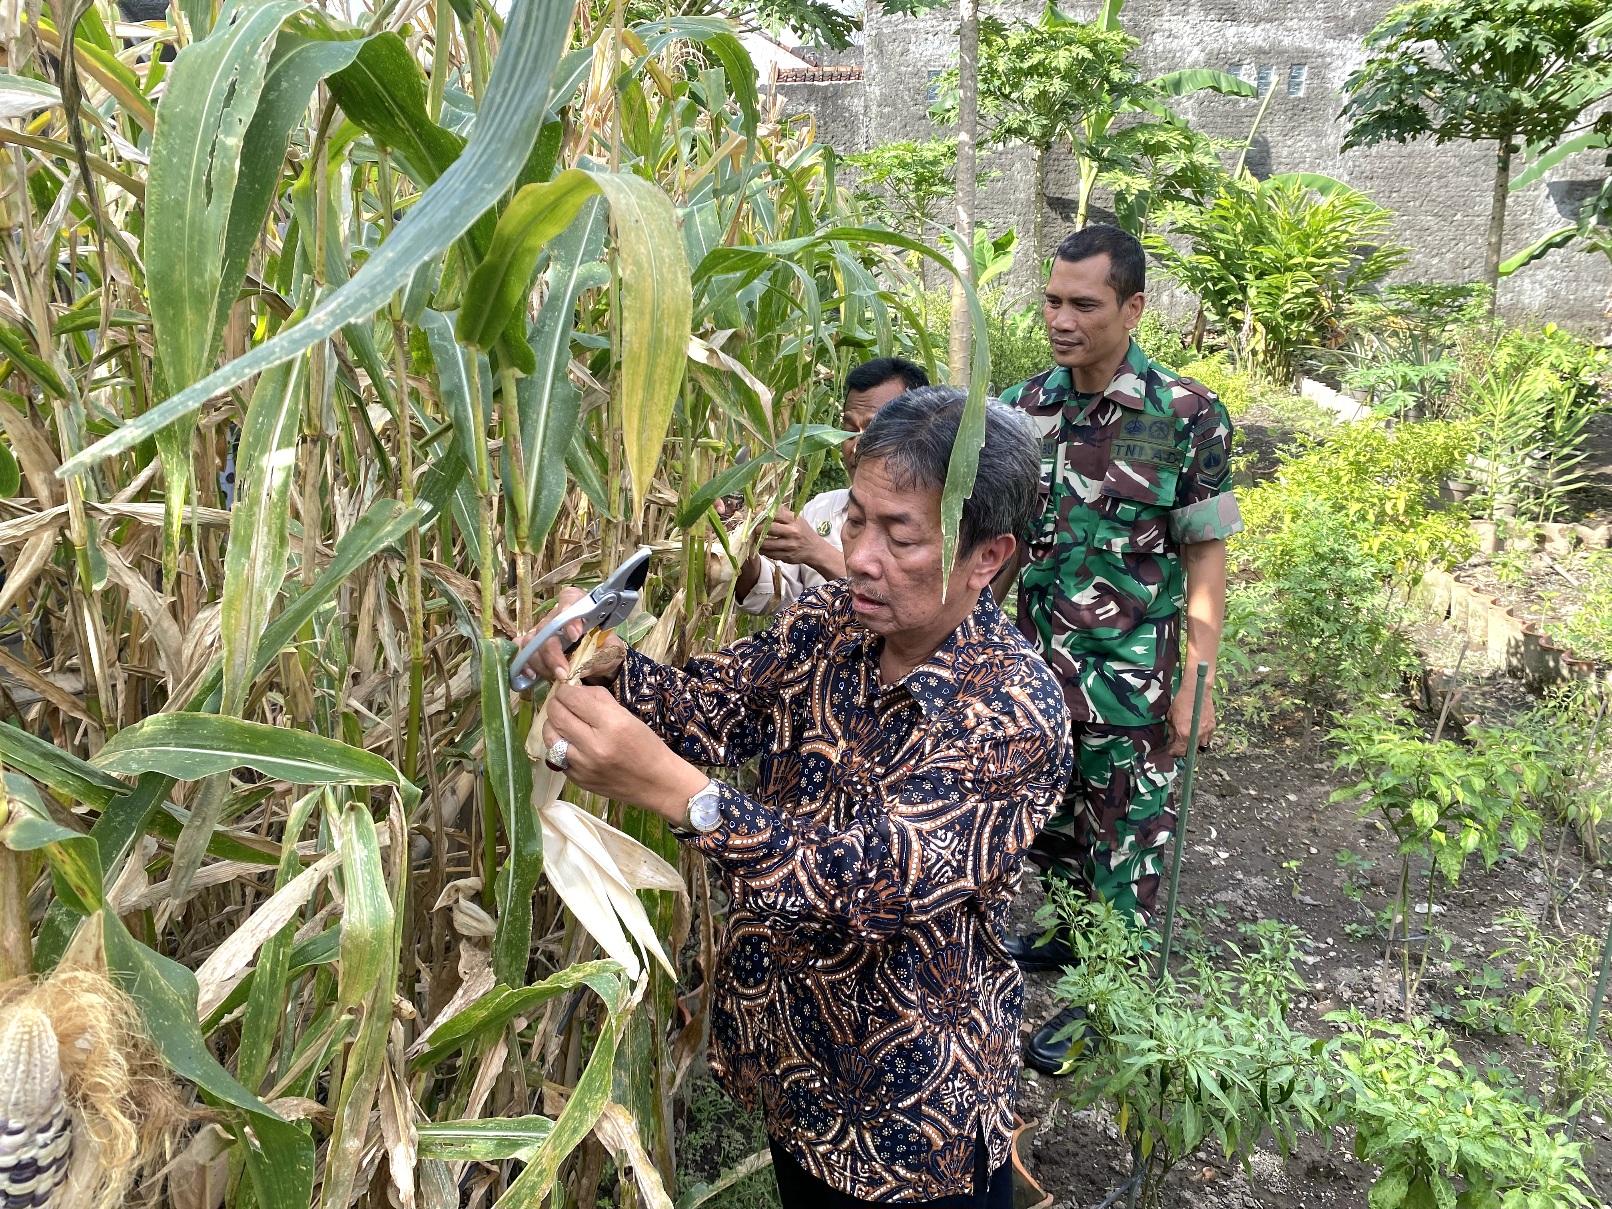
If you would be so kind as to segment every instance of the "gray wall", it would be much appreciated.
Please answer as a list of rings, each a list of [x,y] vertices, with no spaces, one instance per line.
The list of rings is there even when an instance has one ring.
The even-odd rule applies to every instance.
[[[1399,238],[1413,250],[1403,280],[1470,281],[1480,274],[1492,186],[1493,144],[1421,142],[1340,153],[1346,125],[1338,119],[1343,81],[1363,60],[1360,41],[1390,4],[1376,0],[1357,6],[1338,0],[1133,0],[1124,11],[1124,27],[1141,41],[1139,57],[1150,74],[1195,66],[1228,71],[1241,64],[1272,67],[1275,95],[1251,151],[1248,164],[1258,175],[1299,170],[1331,174],[1366,192],[1395,213]],[[788,105],[818,115],[819,137],[846,152],[893,140],[937,136],[926,115],[930,75],[955,62],[956,7],[936,9],[918,19],[888,15],[869,4],[863,52],[864,82],[780,87]],[[1612,271],[1605,256],[1557,252],[1500,283],[1500,307],[1511,317],[1535,315],[1597,334],[1604,332]],[[1604,173],[1599,157],[1591,153],[1560,165],[1547,180],[1510,195],[1504,255],[1568,221],[1590,184]],[[1010,149],[985,151],[982,165],[1001,173],[983,189],[978,216],[994,233],[1011,225],[1027,238],[1033,197],[1027,152]],[[1246,139],[1260,102],[1208,94],[1181,102],[1182,113],[1203,131],[1225,138]],[[1056,152],[1049,160],[1043,255],[1048,255],[1073,218],[1077,176],[1071,159]],[[1033,19],[1041,7],[1032,0],[986,5],[1000,16]],[[1302,95],[1288,96],[1288,70],[1297,63],[1306,67]],[[1093,16],[1094,0],[1074,0],[1063,7],[1080,18]],[[1033,290],[1032,257],[1023,255],[1018,285]]]

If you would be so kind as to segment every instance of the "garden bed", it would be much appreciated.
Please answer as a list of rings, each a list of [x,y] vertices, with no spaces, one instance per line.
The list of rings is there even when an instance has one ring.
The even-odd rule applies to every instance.
[[[1541,689],[1568,679],[1603,679],[1612,660],[1612,553],[1607,552],[1607,527],[1588,517],[1590,524],[1529,526],[1477,523],[1480,551],[1450,572],[1430,571],[1412,594],[1412,604],[1429,619],[1444,620],[1469,639],[1469,650],[1485,649],[1491,662]]]
[[[1295,726],[1257,731],[1242,751],[1206,756],[1191,811],[1180,893],[1188,945],[1221,950],[1225,942],[1245,943],[1237,925],[1271,919],[1298,926],[1308,938],[1301,961],[1308,988],[1296,1005],[1292,1024],[1315,1038],[1336,1035],[1325,1014],[1354,1005],[1371,1014],[1394,1015],[1397,980],[1378,1004],[1383,934],[1380,917],[1392,897],[1396,860],[1393,836],[1349,805],[1329,803],[1333,790],[1348,783],[1323,747],[1307,755]],[[1252,1182],[1239,1167],[1220,1162],[1211,1143],[1172,1174],[1164,1202],[1167,1209],[1232,1209],[1244,1206],[1332,1206],[1364,1209],[1376,1169],[1354,1159],[1349,1138],[1340,1132],[1329,1147],[1312,1138],[1285,1161],[1268,1151],[1256,1158]],[[1441,1016],[1459,1007],[1464,975],[1458,962],[1479,971],[1499,945],[1496,916],[1514,907],[1541,914],[1547,897],[1536,846],[1485,871],[1474,863],[1454,891],[1442,890],[1421,1009]],[[1024,1073],[1019,1110],[1043,1123],[1024,1150],[1033,1174],[1060,1205],[1089,1209],[1124,1178],[1130,1157],[1111,1120],[1099,1111],[1076,1113],[1059,1100],[1074,1082]],[[1525,703],[1515,684],[1478,660],[1465,666],[1460,712],[1470,718],[1500,719]],[[1585,870],[1571,854],[1565,878],[1583,879],[1561,908],[1566,930],[1602,937],[1609,905],[1607,879],[1600,870]],[[1522,1084],[1538,1089],[1539,1076],[1517,1039],[1451,1027],[1452,1038],[1467,1060],[1481,1067],[1500,1063]],[[1599,1195],[1612,1201],[1612,1130],[1604,1119],[1584,1118],[1579,1135],[1596,1146],[1587,1164]],[[1025,1028],[1034,1028],[1053,1010],[1052,976],[1031,974]],[[1027,924],[1041,896],[1033,878],[1028,877],[1020,904]],[[1443,651],[1460,648],[1454,633],[1422,633]]]
[[[1203,759],[1189,819],[1180,890],[1181,938],[1185,950],[1224,956],[1226,943],[1247,944],[1239,926],[1273,919],[1303,930],[1301,972],[1306,984],[1290,1020],[1296,1029],[1320,1039],[1337,1035],[1327,1013],[1355,1006],[1372,1016],[1397,1014],[1397,977],[1380,984],[1385,912],[1394,894],[1397,859],[1394,838],[1374,819],[1330,797],[1353,780],[1335,770],[1330,745],[1314,733],[1307,737],[1290,710],[1250,720],[1245,707],[1257,694],[1238,688],[1223,705],[1225,741]],[[1548,903],[1537,843],[1520,854],[1508,852],[1487,872],[1473,861],[1455,889],[1441,889],[1434,917],[1433,946],[1417,1007],[1448,1027],[1457,1050],[1478,1069],[1503,1070],[1534,1094],[1541,1092],[1537,1055],[1516,1037],[1463,1028],[1456,1022],[1470,983],[1501,945],[1500,915],[1517,908],[1540,918]],[[1171,1174],[1162,1209],[1367,1209],[1367,1193],[1379,1170],[1354,1158],[1350,1134],[1339,1129],[1329,1141],[1309,1137],[1285,1160],[1265,1143],[1254,1157],[1252,1175],[1221,1159],[1211,1142]],[[1021,1074],[1018,1111],[1038,1124],[1022,1138],[1021,1157],[1059,1209],[1091,1209],[1125,1179],[1131,1158],[1110,1113],[1101,1108],[1076,1112],[1066,1100],[1080,1077],[1049,1078],[1027,1070]],[[1481,649],[1468,649],[1451,718],[1456,727],[1509,723],[1535,702],[1529,692]],[[703,1074],[690,1092],[703,1111],[690,1113],[680,1175],[685,1189],[718,1176],[717,1151],[730,1164],[744,1143],[720,1147],[716,1138],[760,1140],[759,1122],[725,1118],[715,1125],[700,1091]],[[1606,873],[1585,866],[1569,837],[1561,880],[1577,885],[1560,907],[1564,932],[1601,938],[1612,906]],[[1413,634],[1431,686],[1418,703],[1436,710],[1464,637],[1448,624],[1425,622]],[[1585,1115],[1578,1136],[1593,1146],[1586,1164],[1600,1198],[1612,1204],[1612,1127],[1603,1116]],[[707,1202],[718,1209],[764,1209],[777,1203],[769,1176],[762,1171]],[[1027,974],[1026,1036],[1056,1009],[1054,974]],[[1044,897],[1036,877],[1025,871],[1014,924],[1029,930]],[[1543,842],[1554,847],[1561,832],[1549,824]],[[1264,698],[1280,695],[1279,685],[1267,684]],[[1509,979],[1512,973],[1504,961],[1494,964]]]

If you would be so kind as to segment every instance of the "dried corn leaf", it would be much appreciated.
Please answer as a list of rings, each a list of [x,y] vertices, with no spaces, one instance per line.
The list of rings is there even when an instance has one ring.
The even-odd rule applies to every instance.
[[[660,1173],[643,1146],[637,1125],[631,1113],[619,1103],[609,1103],[593,1126],[594,1133],[609,1151],[617,1157],[618,1169],[623,1166],[621,1161],[624,1156],[627,1170],[621,1172],[623,1179],[630,1173],[637,1185],[642,1203],[650,1209],[672,1209],[673,1204],[665,1189]]]
[[[560,797],[565,783],[564,775],[549,768],[542,758],[546,755],[542,737],[547,710],[546,702],[529,731],[526,747],[534,762],[532,800],[543,827],[544,874],[575,918],[608,956],[621,964],[632,981],[638,979],[643,967],[628,934],[675,978],[675,970],[635,892],[639,890],[666,890],[687,894],[679,872],[636,840]],[[588,635],[569,658],[574,683],[600,646],[598,634]]]
[[[340,862],[342,853],[333,851],[300,873],[268,899],[213,952],[196,972],[198,987],[198,1019],[206,1019],[246,974],[248,966],[260,947],[290,921],[315,893],[320,883]]]

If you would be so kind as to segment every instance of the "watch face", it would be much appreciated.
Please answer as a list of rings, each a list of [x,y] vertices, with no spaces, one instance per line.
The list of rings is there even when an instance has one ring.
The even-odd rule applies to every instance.
[[[720,798],[714,791],[706,790],[694,796],[689,805],[689,819],[692,826],[700,832],[708,832],[714,830],[721,822]]]

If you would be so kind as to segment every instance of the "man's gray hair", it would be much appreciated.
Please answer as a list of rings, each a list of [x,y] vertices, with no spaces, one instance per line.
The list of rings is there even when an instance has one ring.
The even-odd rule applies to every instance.
[[[973,491],[963,506],[958,551],[964,556],[983,543],[1004,534],[1024,534],[1036,514],[1041,467],[1040,441],[1025,414],[996,402],[987,403],[985,434]],[[882,407],[858,439],[858,465],[877,460],[897,490],[943,490],[967,395],[957,388],[932,386],[908,390]]]

